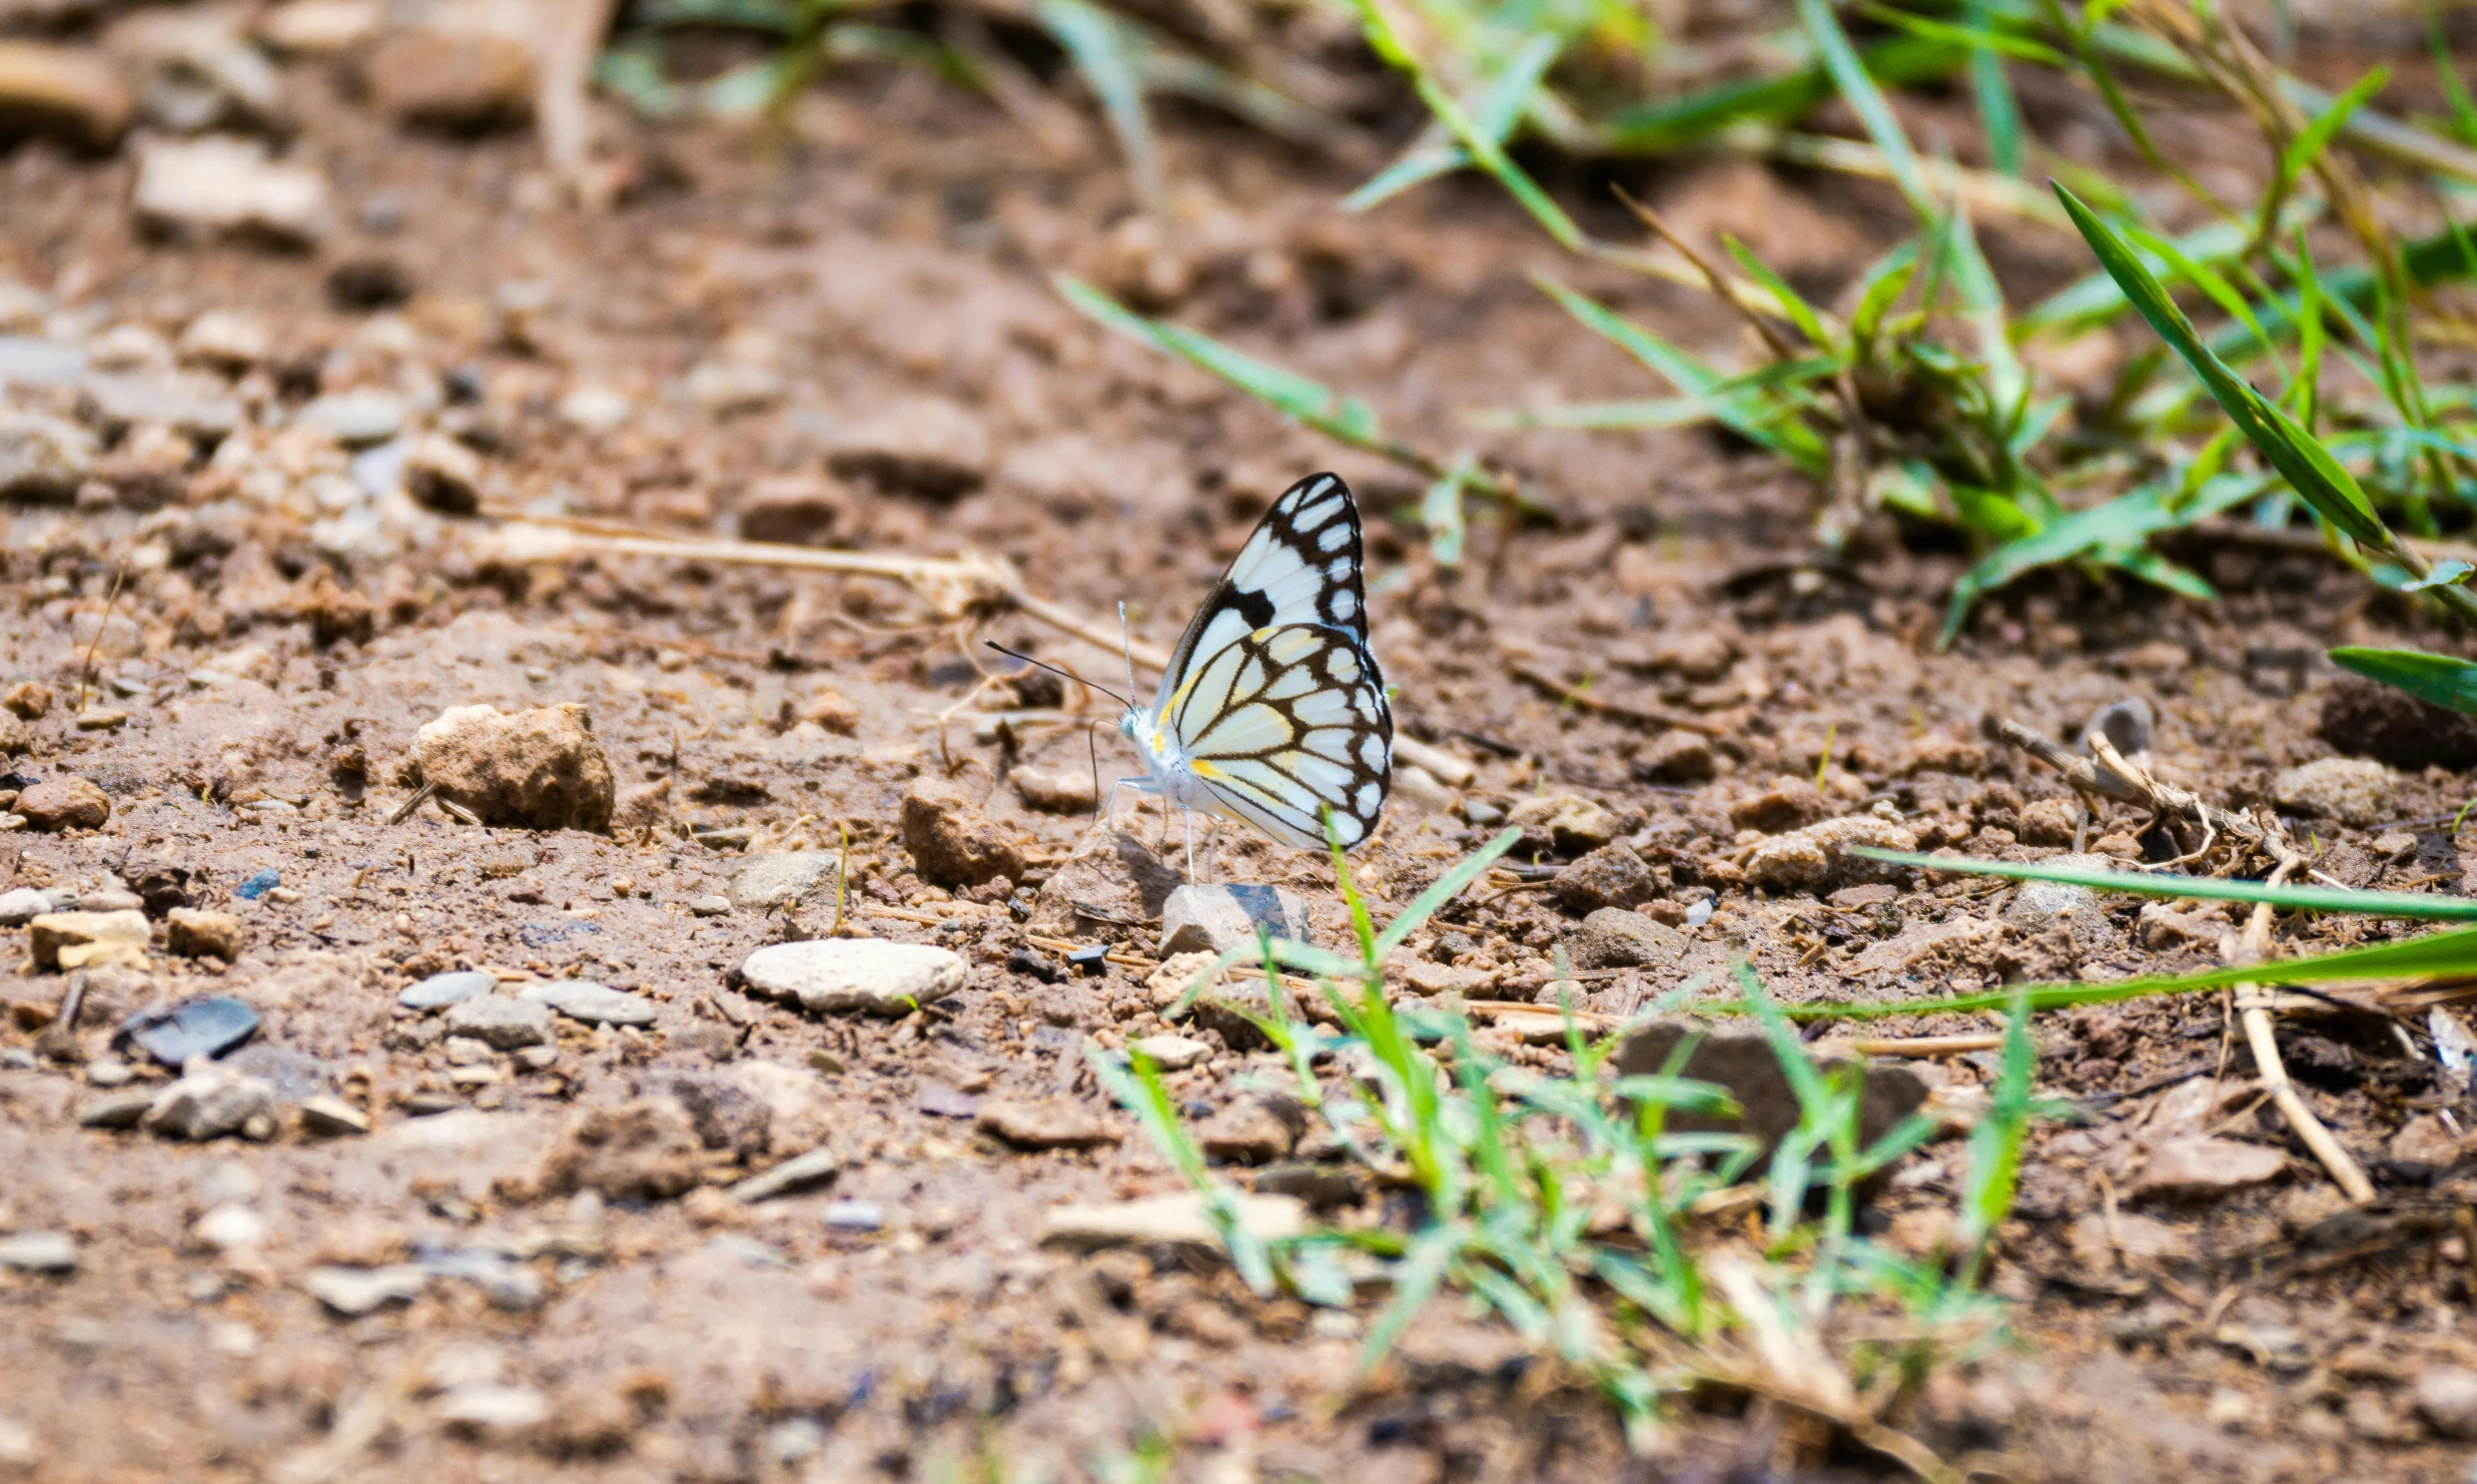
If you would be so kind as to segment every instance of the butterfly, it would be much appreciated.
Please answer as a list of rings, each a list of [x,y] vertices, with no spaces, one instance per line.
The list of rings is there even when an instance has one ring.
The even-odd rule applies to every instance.
[[[1381,672],[1367,645],[1361,524],[1351,493],[1341,477],[1325,471],[1300,479],[1275,501],[1188,624],[1150,706],[1130,704],[1119,725],[1142,755],[1150,777],[1137,784],[1187,808],[1241,821],[1283,845],[1323,849],[1326,811],[1341,846],[1353,849],[1372,835],[1390,788],[1392,721]]]

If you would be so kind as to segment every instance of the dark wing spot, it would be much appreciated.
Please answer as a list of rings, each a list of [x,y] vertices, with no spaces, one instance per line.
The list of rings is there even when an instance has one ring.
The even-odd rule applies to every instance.
[[[1262,628],[1271,622],[1275,612],[1275,605],[1264,591],[1252,589],[1239,589],[1231,594],[1230,606],[1241,616],[1250,631]]]

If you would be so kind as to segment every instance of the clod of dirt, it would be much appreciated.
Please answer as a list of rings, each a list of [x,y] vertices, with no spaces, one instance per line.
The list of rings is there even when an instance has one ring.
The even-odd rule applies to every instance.
[[[1082,1251],[1132,1245],[1160,1245],[1206,1253],[1219,1253],[1222,1241],[1200,1195],[1189,1190],[1109,1204],[1057,1206],[1043,1214],[1040,1244]],[[1309,1213],[1305,1202],[1291,1196],[1243,1194],[1235,1198],[1239,1227],[1264,1240],[1278,1240],[1303,1234]]]
[[[242,920],[233,914],[176,907],[167,916],[167,946],[171,953],[185,957],[214,957],[230,962],[238,959],[244,937]]]
[[[570,828],[598,832],[608,828],[614,804],[613,777],[584,705],[565,703],[506,715],[486,704],[452,707],[416,731],[413,761],[420,781],[435,787],[438,796],[471,811],[486,826],[550,830]]]
[[[747,540],[799,545],[825,545],[850,518],[850,496],[829,480],[809,475],[777,475],[757,480],[738,503],[739,534]]]
[[[782,1194],[797,1192],[831,1180],[841,1169],[841,1158],[831,1147],[819,1147],[795,1156],[732,1186],[727,1193],[734,1200],[743,1204],[755,1203]]]
[[[2207,1199],[2235,1190],[2272,1181],[2285,1171],[2287,1160],[2277,1149],[2204,1135],[2188,1135],[2164,1139],[2151,1148],[2128,1192],[2136,1198]]]
[[[2273,796],[2279,807],[2299,814],[2329,819],[2353,827],[2365,827],[2391,818],[2397,777],[2381,763],[2355,758],[2325,758],[2283,771],[2273,781]]]
[[[1731,827],[1741,830],[1751,829],[1775,836],[1819,821],[1828,813],[1827,804],[1811,780],[1782,775],[1760,791],[1739,799],[1728,808]]]
[[[1199,952],[1218,954],[1257,941],[1259,929],[1269,931],[1275,938],[1305,942],[1310,924],[1307,903],[1297,894],[1269,885],[1234,883],[1208,886],[1180,886],[1169,895],[1162,909],[1162,933],[1158,950],[1164,959]]]
[[[945,778],[925,777],[915,782],[902,801],[901,838],[923,880],[944,887],[973,887],[1001,877],[1020,879],[1027,868],[1021,843],[982,815],[977,797]]]
[[[653,1003],[642,997],[589,981],[563,981],[529,986],[520,992],[520,999],[544,1004],[559,1014],[587,1025],[645,1027],[654,1024],[658,1014]]]
[[[1086,833],[1066,859],[1056,864],[1036,895],[1027,931],[1051,936],[1076,937],[1089,932],[1096,921],[1138,924],[1159,920],[1170,894],[1183,883],[1180,873],[1154,853],[1142,839],[1098,823]]]
[[[483,995],[452,1003],[443,1020],[449,1035],[466,1037],[499,1051],[512,1051],[526,1047],[549,1044],[555,1035],[552,1007],[537,1000],[491,995]]]
[[[2456,1367],[2436,1367],[2419,1374],[2410,1393],[2415,1414],[2437,1435],[2456,1441],[2477,1441],[2477,1372]]]
[[[40,914],[28,923],[29,949],[38,969],[70,970],[106,964],[123,964],[142,969],[147,967],[146,951],[152,932],[142,911],[133,910],[114,912],[68,912]]]
[[[99,828],[110,818],[111,801],[101,788],[86,778],[71,776],[48,780],[22,792],[13,810],[24,817],[31,828],[44,832]]]
[[[1219,1161],[1260,1164],[1288,1156],[1305,1127],[1304,1111],[1296,1101],[1284,1096],[1245,1098],[1216,1113],[1196,1128],[1196,1137],[1208,1156]]]
[[[828,467],[840,477],[868,481],[891,493],[910,493],[937,500],[953,499],[984,484],[992,464],[990,435],[982,420],[964,407],[942,398],[911,398],[836,435],[828,451]]]
[[[728,893],[729,905],[742,910],[769,911],[831,894],[838,868],[838,856],[828,852],[806,851],[752,856],[732,880]]]
[[[2130,1212],[2120,1212],[2111,1217],[2094,1211],[2076,1219],[2066,1231],[2066,1241],[2077,1262],[2089,1273],[2103,1273],[2115,1266],[2119,1257],[2127,1270],[2138,1271],[2153,1269],[2162,1263],[2190,1259],[2192,1247],[2181,1229],[2159,1219]]]
[[[863,1013],[892,1018],[903,1016],[962,990],[969,977],[969,966],[961,956],[944,948],[861,939],[839,940],[827,939],[772,945],[753,952],[740,967],[740,979],[753,994],[796,1002],[812,1013]]]
[[[610,1199],[669,1199],[699,1184],[706,1150],[689,1113],[677,1100],[650,1096],[619,1106],[589,1109],[570,1118],[543,1163],[538,1184],[543,1193],[562,1195],[589,1188]]]
[[[2333,682],[2322,698],[2317,729],[2321,738],[2341,753],[2368,758],[2406,771],[2438,766],[2457,771],[2477,766],[2477,718],[2436,706],[2390,686],[2355,676],[2344,676]]]
[[[2395,1132],[2387,1142],[2386,1151],[2393,1162],[2433,1169],[2447,1168],[2458,1161],[2464,1141],[2439,1115],[2428,1113],[2412,1117]]]
[[[406,455],[400,478],[406,493],[424,506],[447,514],[471,514],[478,510],[485,491],[485,470],[479,455],[465,445],[442,434],[430,433],[417,438]]]
[[[373,105],[402,124],[463,134],[521,125],[531,116],[535,89],[535,65],[531,50],[519,38],[480,29],[413,26],[387,34],[366,58],[361,71]]]
[[[1080,1149],[1118,1142],[1121,1135],[1085,1106],[1067,1099],[1047,1099],[1031,1101],[990,1101],[982,1106],[976,1120],[978,1127],[1012,1146],[1025,1150]]]
[[[10,685],[5,692],[0,692],[0,705],[19,718],[28,721],[40,720],[47,714],[54,698],[51,688],[41,682],[28,680]]]
[[[305,165],[272,163],[264,142],[223,136],[209,136],[187,141],[153,140],[141,155],[130,207],[146,232],[174,238],[249,238],[296,250],[315,246],[332,227],[328,184],[318,171]]]
[[[1913,777],[1923,773],[1941,773],[1974,778],[1985,771],[1989,760],[1985,746],[1941,730],[1932,730],[1912,741],[1898,771],[1901,776]]]
[[[217,1058],[248,1041],[261,1025],[261,1017],[245,1003],[231,996],[218,995],[192,998],[144,1012],[125,1023],[116,1035],[115,1044],[133,1046],[161,1065],[180,1069],[198,1057]]]
[[[1750,885],[1782,891],[1822,891],[1847,885],[1889,879],[1901,869],[1849,854],[1848,846],[1866,845],[1901,851],[1917,849],[1917,834],[1902,824],[1873,815],[1853,815],[1824,821],[1758,843],[1743,868]]]
[[[169,1085],[156,1097],[140,1121],[145,1128],[162,1136],[202,1141],[236,1133],[263,1140],[276,1132],[274,1089],[266,1082],[222,1067],[207,1066]]]
[[[1675,785],[1692,785],[1710,781],[1718,772],[1717,758],[1709,740],[1698,734],[1682,730],[1671,730],[1661,734],[1630,763],[1630,773],[1639,781]]]
[[[40,411],[0,407],[0,498],[34,502],[68,502],[88,477],[98,454],[94,436],[77,423]]]
[[[1580,855],[1607,845],[1619,833],[1617,815],[1588,798],[1573,793],[1529,797],[1514,804],[1505,816],[1507,824],[1524,830],[1525,844],[1533,848],[1545,847],[1563,855]]]
[[[1666,1073],[1671,1055],[1689,1036],[1702,1038],[1676,1075],[1725,1087],[1742,1112],[1740,1118],[1670,1110],[1666,1125],[1679,1130],[1745,1132],[1761,1141],[1763,1162],[1801,1118],[1800,1105],[1770,1044],[1761,1034],[1714,1029],[1704,1023],[1680,1018],[1658,1020],[1630,1034],[1614,1053],[1610,1064],[1619,1076],[1652,1076]],[[1878,1062],[1868,1066],[1859,1117],[1861,1146],[1871,1143],[1926,1102],[1927,1087],[1910,1068]]]
[[[1095,809],[1098,797],[1093,776],[1089,769],[1023,767],[1012,771],[1011,781],[1019,797],[1028,808],[1051,813],[1068,814],[1087,813]]]
[[[1551,881],[1550,892],[1568,910],[1588,913],[1603,908],[1634,908],[1661,895],[1660,881],[1638,855],[1624,843],[1613,843],[1590,852],[1559,871]]]
[[[1591,913],[1570,943],[1570,960],[1577,969],[1669,967],[1679,963],[1694,944],[1684,934],[1643,914],[1620,907],[1606,907]]]

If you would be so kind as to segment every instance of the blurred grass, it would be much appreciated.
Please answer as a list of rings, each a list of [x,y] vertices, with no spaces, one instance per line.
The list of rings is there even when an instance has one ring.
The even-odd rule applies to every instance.
[[[2477,525],[2477,404],[2433,385],[2434,348],[2477,343],[2477,327],[2433,291],[2477,276],[2477,246],[2456,226],[2403,243],[2385,226],[2364,166],[2386,171],[2383,190],[2440,206],[2477,182],[2477,116],[2438,24],[2423,55],[2371,67],[2335,97],[2273,67],[2212,0],[2133,0],[2075,7],[2057,0],[1782,0],[1734,36],[1674,35],[1620,0],[1318,0],[1308,17],[1355,27],[1362,52],[1283,50],[1301,15],[1229,0],[952,0],[930,9],[847,0],[656,0],[631,6],[602,76],[654,110],[770,112],[831,67],[862,60],[922,66],[1004,102],[1014,75],[1074,77],[1108,123],[1139,205],[1160,214],[1172,174],[1153,116],[1162,95],[1200,99],[1281,137],[1389,157],[1342,204],[1373,212],[1446,175],[1476,170],[1575,260],[1707,287],[1757,329],[1758,355],[1675,344],[1549,276],[1534,277],[1583,333],[1611,342],[1645,370],[1648,394],[1609,401],[1469,409],[1476,444],[1443,452],[1377,430],[1372,400],[1281,375],[1195,329],[1135,315],[1086,287],[1061,290],[1103,324],[1198,364],[1308,426],[1403,462],[1430,485],[1418,512],[1440,562],[1460,558],[1468,493],[1513,505],[1524,498],[1487,444],[1515,429],[1607,436],[1706,423],[1772,452],[1815,481],[1818,543],[1954,532],[1974,553],[1946,614],[1949,642],[1988,595],[2049,567],[2130,578],[2208,602],[2212,585],[2161,553],[2160,541],[2203,520],[2311,521],[2370,579],[2467,618],[2477,611],[2453,577],[2429,581],[2409,540]],[[1734,244],[1729,274],[1591,234],[1561,188],[1581,163],[1717,153],[1750,155],[1887,181],[1909,209],[1914,232],[1827,303],[1811,302]],[[2020,99],[2030,72],[2060,73],[2087,92],[2168,196],[2119,187],[2041,137]],[[2076,231],[2103,257],[2102,271],[2034,305],[2013,300],[1981,243],[1979,223],[2001,216],[2010,231]],[[2135,321],[2175,325],[2174,358],[2132,353],[2103,391],[2058,384],[2039,369],[2076,336],[2132,334]],[[663,37],[688,28],[736,28],[775,38],[766,56],[691,88],[667,79]],[[2258,162],[2174,160],[2153,123],[2167,114],[2236,118],[2260,137]],[[1906,92],[1959,87],[1968,101],[1977,169],[1916,147]],[[2446,114],[2402,118],[2392,74],[2431,60]],[[1863,138],[1814,133],[1816,111],[1837,99]],[[1372,116],[1363,100],[1389,74],[1396,102]],[[2033,183],[2062,176],[2064,214]],[[2249,172],[2247,199],[2220,195]],[[2134,269],[2158,295],[2127,292]]]

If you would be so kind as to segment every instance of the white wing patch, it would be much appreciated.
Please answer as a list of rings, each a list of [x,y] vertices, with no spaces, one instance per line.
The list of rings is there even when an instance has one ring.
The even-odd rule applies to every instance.
[[[1391,720],[1380,671],[1366,648],[1360,523],[1348,487],[1335,475],[1319,474],[1300,480],[1275,501],[1188,626],[1145,722],[1176,741],[1156,754],[1155,772],[1187,773],[1204,785],[1221,810],[1289,845],[1322,848],[1326,813],[1345,848],[1371,835],[1390,788]]]

